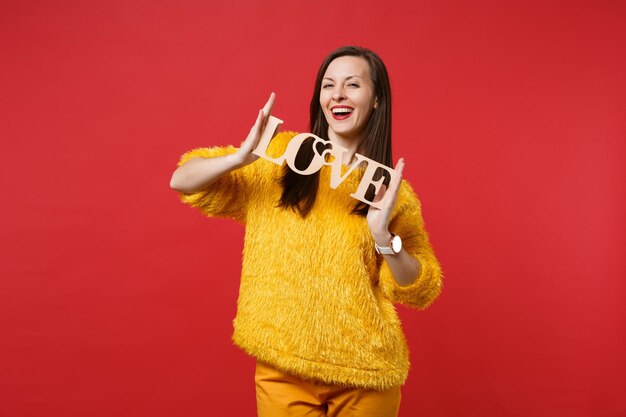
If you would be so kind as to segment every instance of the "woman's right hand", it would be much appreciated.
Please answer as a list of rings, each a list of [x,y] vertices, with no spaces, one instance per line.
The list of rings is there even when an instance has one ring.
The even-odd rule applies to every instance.
[[[234,155],[239,165],[244,166],[255,161],[260,157],[251,152],[256,148],[265,129],[274,104],[275,94],[272,92],[263,109],[259,110],[256,120],[247,137],[241,145],[239,149]]]
[[[232,170],[240,168],[253,162],[260,158],[252,152],[257,146],[265,128],[273,107],[275,94],[273,92],[262,110],[260,110],[255,123],[250,131],[248,136],[235,153],[220,157],[196,157],[192,158],[175,170],[170,181],[170,187],[175,190],[185,193],[191,193],[204,190],[211,184],[219,178]]]

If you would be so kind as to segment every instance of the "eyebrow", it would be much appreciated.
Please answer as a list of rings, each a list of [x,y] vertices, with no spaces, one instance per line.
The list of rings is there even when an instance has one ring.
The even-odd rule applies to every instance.
[[[352,78],[363,78],[357,75],[352,75],[347,77],[346,76],[346,80],[348,80]],[[334,80],[334,79],[329,77],[325,77],[322,79],[327,80],[335,81]]]

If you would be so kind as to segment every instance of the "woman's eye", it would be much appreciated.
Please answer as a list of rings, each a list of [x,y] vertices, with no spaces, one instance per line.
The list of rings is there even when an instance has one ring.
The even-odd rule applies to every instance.
[[[325,84],[327,85],[323,85],[322,88],[332,87],[332,84]]]
[[[355,87],[359,87],[359,85],[355,83],[350,83],[349,86]]]

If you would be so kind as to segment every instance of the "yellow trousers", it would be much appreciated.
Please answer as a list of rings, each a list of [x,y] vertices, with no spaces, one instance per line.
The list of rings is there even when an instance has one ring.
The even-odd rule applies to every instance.
[[[264,363],[257,361],[255,377],[258,417],[393,417],[397,417],[399,408],[401,396],[400,387],[395,387],[389,390],[381,391],[326,385],[302,380],[294,376],[286,374]]]

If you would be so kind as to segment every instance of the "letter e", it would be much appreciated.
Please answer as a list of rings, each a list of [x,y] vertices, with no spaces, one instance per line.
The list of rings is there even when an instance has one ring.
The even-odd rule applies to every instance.
[[[365,195],[370,185],[375,186],[375,195],[378,194],[385,178],[384,176],[374,182],[373,177],[378,168],[381,168],[388,172],[390,176],[390,180],[393,181],[398,175],[396,171],[386,166],[368,158],[363,157],[368,163],[358,188],[356,192],[351,196],[367,204],[381,209],[383,204],[390,194],[386,194],[381,201],[376,202],[370,201],[365,198]]]

